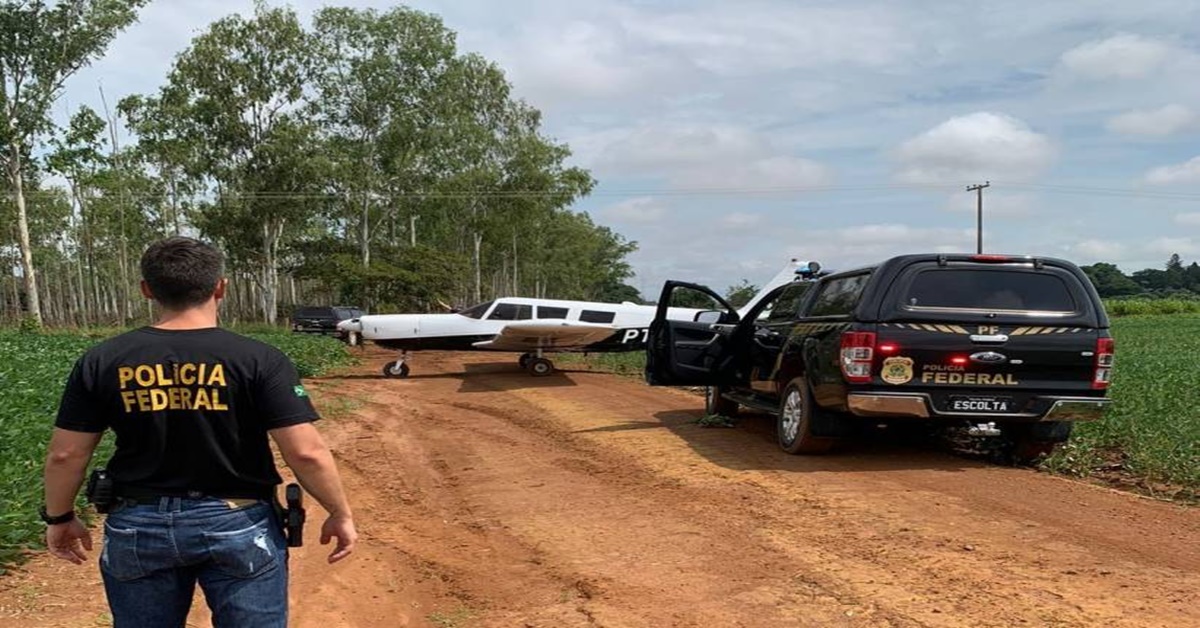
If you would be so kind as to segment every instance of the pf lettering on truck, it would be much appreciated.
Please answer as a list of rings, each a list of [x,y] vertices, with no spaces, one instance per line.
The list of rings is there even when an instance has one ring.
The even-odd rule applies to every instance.
[[[792,454],[824,453],[854,433],[854,423],[923,423],[966,427],[971,435],[1001,437],[1014,460],[1030,461],[1068,439],[1074,421],[1099,419],[1105,412],[1115,350],[1107,316],[1092,283],[1076,265],[1066,260],[1025,256],[921,254],[898,256],[870,266],[797,281],[773,291],[741,315],[705,286],[668,280],[659,302],[668,303],[676,291],[698,291],[728,308],[719,324],[655,319],[649,330],[646,378],[653,385],[707,386],[706,411],[729,416],[745,406],[775,415],[779,446]]]

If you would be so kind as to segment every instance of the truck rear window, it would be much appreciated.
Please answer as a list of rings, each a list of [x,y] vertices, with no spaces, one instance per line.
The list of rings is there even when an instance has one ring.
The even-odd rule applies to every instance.
[[[1051,274],[1014,270],[949,268],[926,270],[916,274],[901,301],[906,309],[934,309],[1012,311],[1027,311],[1071,313],[1079,310],[1069,287],[1060,277]]]

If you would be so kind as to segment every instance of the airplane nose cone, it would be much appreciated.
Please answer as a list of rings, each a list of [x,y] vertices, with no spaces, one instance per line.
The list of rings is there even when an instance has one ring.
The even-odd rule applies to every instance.
[[[342,321],[337,324],[337,330],[344,332],[362,332],[362,324],[360,319],[355,318]]]

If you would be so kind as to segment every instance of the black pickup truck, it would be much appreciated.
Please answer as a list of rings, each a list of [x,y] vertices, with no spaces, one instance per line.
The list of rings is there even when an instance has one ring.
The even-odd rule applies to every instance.
[[[1102,302],[1090,281],[1076,265],[1063,260],[1014,256],[921,254],[895,257],[876,265],[782,286],[741,314],[704,285],[667,281],[648,335],[646,378],[651,385],[707,386],[706,412],[732,416],[741,406],[775,414],[779,446],[790,454],[826,453],[842,438],[852,435],[856,423],[922,423],[965,426],[974,435],[1004,436],[1012,458],[1028,462],[1068,438],[1073,421],[1100,418],[1105,410],[1114,348]],[[725,308],[701,313],[695,321],[668,321],[665,309],[675,300],[704,296]]]

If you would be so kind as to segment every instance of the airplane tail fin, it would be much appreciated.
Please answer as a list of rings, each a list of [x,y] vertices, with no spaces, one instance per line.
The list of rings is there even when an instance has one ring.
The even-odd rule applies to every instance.
[[[803,261],[791,259],[780,272],[765,284],[761,288],[745,305],[738,309],[738,313],[743,316],[771,291],[780,286],[786,285],[799,278],[815,275],[820,270],[820,265],[815,262]]]

